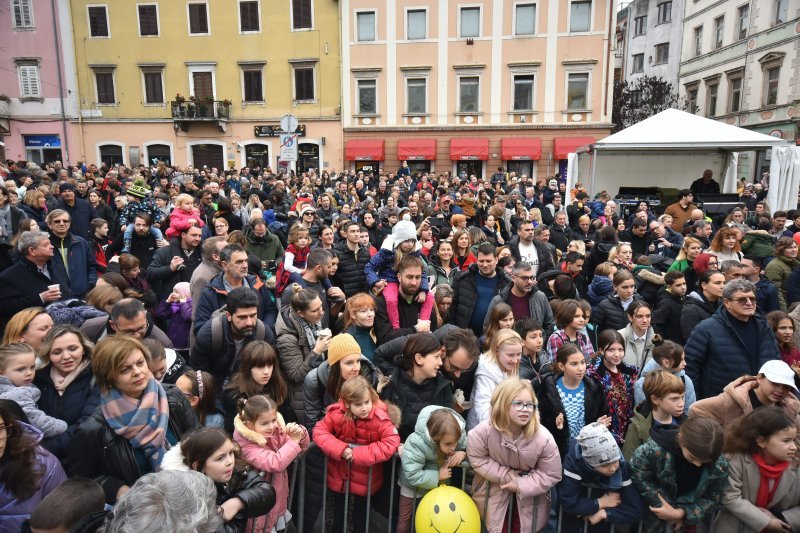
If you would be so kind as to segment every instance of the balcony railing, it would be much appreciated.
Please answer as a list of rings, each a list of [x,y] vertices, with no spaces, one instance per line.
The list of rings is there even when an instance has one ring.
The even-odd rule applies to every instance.
[[[231,104],[227,101],[213,100],[202,100],[198,101],[171,101],[171,114],[173,119],[182,121],[225,120],[229,118],[230,108]]]
[[[0,118],[6,118],[10,117],[10,105],[8,101],[4,100],[0,100]]]

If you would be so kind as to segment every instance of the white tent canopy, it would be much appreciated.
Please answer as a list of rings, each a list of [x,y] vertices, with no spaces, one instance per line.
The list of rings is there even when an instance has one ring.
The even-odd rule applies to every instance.
[[[620,187],[635,187],[688,188],[692,181],[700,177],[705,169],[711,169],[723,192],[736,192],[737,152],[760,150],[791,146],[787,141],[674,109],[668,109],[591,145],[586,151],[579,150],[577,179],[581,179],[592,194],[605,190],[615,196]],[[796,198],[800,175],[800,170],[790,172],[779,172],[781,176],[795,177],[781,189]],[[784,157],[784,161],[791,166],[792,157]],[[788,151],[797,151],[796,146]]]

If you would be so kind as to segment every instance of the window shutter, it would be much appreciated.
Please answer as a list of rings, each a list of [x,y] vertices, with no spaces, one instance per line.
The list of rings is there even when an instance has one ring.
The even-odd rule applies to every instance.
[[[254,1],[243,1],[239,3],[240,11],[240,16],[241,22],[240,27],[242,32],[251,31],[260,31],[260,23],[258,15],[258,2]]]
[[[295,100],[314,100],[314,95],[313,68],[297,68],[295,71],[295,93],[296,91]]]
[[[304,29],[312,27],[311,4],[311,0],[293,0],[293,23],[294,29]]]
[[[106,15],[106,10],[105,6],[93,6],[88,8],[90,28],[90,35],[93,37],[107,37],[109,34],[108,27],[108,23]]]
[[[145,36],[158,36],[158,31],[157,8],[155,5],[141,5],[139,8],[140,35]]]
[[[146,72],[144,75],[145,82],[146,102],[151,104],[162,103],[164,102],[162,86],[162,76],[161,72]]]
[[[203,4],[189,4],[190,22],[190,29],[191,33],[208,33],[207,5],[203,3]]]
[[[19,71],[21,94],[21,98],[37,98],[41,96],[39,79],[38,66],[34,65],[21,65],[18,67]]]
[[[244,71],[245,95],[245,101],[254,102],[263,101],[262,71],[258,70],[250,70]]]
[[[116,103],[114,89],[113,74],[110,72],[98,72],[96,75],[97,93],[98,103],[103,104],[112,104]]]
[[[13,18],[13,24],[15,28],[29,28],[33,26],[32,7],[31,0],[13,0],[12,4]]]

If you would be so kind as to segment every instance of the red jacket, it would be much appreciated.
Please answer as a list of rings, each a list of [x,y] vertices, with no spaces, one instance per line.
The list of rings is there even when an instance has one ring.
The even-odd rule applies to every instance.
[[[350,478],[350,493],[363,497],[367,496],[370,467],[374,465],[372,472],[371,494],[375,494],[382,486],[383,478],[383,469],[379,464],[390,460],[400,444],[400,437],[385,409],[376,404],[367,419],[354,419],[350,416],[346,416],[347,410],[342,401],[328,406],[325,417],[316,424],[313,433],[314,441],[328,458],[327,483],[328,487],[335,492],[344,494],[346,481]],[[353,448],[353,459],[351,465],[340,457],[349,444],[357,445]]]

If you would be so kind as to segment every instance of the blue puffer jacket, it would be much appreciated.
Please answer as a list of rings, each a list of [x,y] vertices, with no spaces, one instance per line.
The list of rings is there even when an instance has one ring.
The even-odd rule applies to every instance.
[[[757,321],[760,351],[756,354],[749,354],[728,311],[722,306],[708,319],[700,323],[691,334],[685,345],[686,373],[692,380],[699,400],[720,394],[727,385],[743,375],[757,375],[760,368],[767,361],[780,359],[780,353],[774,333],[764,317],[758,313],[750,319]]]
[[[71,297],[82,299],[86,293],[94,287],[98,279],[96,258],[92,246],[83,238],[68,233],[66,238],[62,239],[51,234],[50,240],[54,248],[54,255],[52,260],[56,263],[61,265],[68,271],[71,293]],[[62,254],[62,247],[67,260],[66,266]]]
[[[592,314],[594,315],[598,305],[610,295],[613,291],[613,284],[611,279],[606,276],[595,275],[593,278],[589,286],[587,293],[587,299],[592,306]]]
[[[635,383],[634,390],[635,405],[638,405],[645,400],[643,386],[646,375],[653,371],[661,369],[661,367],[654,359],[650,359],[645,365],[640,374],[638,379]],[[690,406],[696,401],[696,395],[693,383],[690,377],[686,375],[684,370],[674,374],[682,380],[685,386],[685,405],[684,412],[688,415]]]

